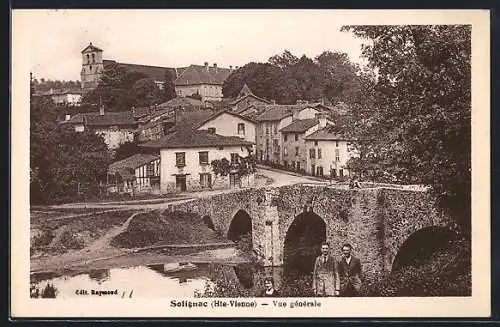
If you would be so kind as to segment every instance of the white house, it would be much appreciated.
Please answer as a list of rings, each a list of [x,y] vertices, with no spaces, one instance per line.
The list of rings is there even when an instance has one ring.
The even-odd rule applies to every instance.
[[[357,152],[350,147],[350,140],[345,137],[334,132],[328,126],[315,132],[306,137],[305,138],[307,157],[306,173],[317,176],[338,177],[342,178],[349,175],[349,172],[346,168],[346,164],[350,158],[358,156]]]
[[[232,136],[239,137],[249,142],[256,143],[256,123],[251,119],[230,111],[223,110],[217,112],[200,124],[197,130],[210,130],[219,135],[226,136]]]
[[[186,131],[180,131],[167,135],[159,140],[151,141],[142,145],[143,147],[159,149],[161,158],[161,168],[160,188],[162,193],[193,191],[205,189],[216,189],[247,186],[253,184],[253,174],[240,180],[236,169],[232,170],[228,176],[216,176],[212,171],[211,161],[226,158],[236,168],[241,158],[249,156],[253,143],[247,141],[240,137],[218,135],[212,131],[200,130]]]
[[[112,192],[127,193],[158,192],[160,188],[160,156],[148,154],[136,154],[125,159],[110,164],[108,170],[108,191]]]

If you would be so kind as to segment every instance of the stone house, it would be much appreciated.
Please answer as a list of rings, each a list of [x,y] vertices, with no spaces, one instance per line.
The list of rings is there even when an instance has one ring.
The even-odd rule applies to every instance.
[[[308,153],[306,149],[306,137],[318,130],[324,128],[329,122],[325,113],[315,113],[315,118],[310,118],[294,119],[291,123],[280,130],[283,145],[281,155],[282,165],[286,168],[290,168],[299,172],[306,171],[307,159]],[[304,110],[302,112],[302,117],[310,117],[313,112]],[[297,116],[301,115],[300,111]]]
[[[178,97],[184,97],[192,95],[199,95],[203,101],[211,100],[212,101],[219,101],[223,98],[222,89],[222,85],[231,73],[231,69],[218,67],[215,62],[211,68],[206,61],[203,66],[197,65],[191,65],[185,69],[183,71],[175,80],[175,89]]]
[[[64,121],[59,123],[62,124],[73,127],[76,132],[83,132],[87,130],[91,131],[103,137],[105,142],[110,149],[115,149],[120,145],[126,142],[133,142],[136,129],[137,129],[138,124],[130,111],[122,112],[111,112],[105,113],[103,107],[101,107],[99,112],[80,113],[73,116],[67,115]]]
[[[262,105],[271,104],[271,101],[261,98],[255,95],[251,90],[246,83],[245,83],[235,100],[232,101],[228,104],[231,110],[238,113],[242,113],[246,111],[249,107],[257,105]]]
[[[136,154],[125,159],[113,163],[109,165],[107,177],[108,192],[115,193],[132,193],[130,194],[149,192],[158,193],[160,189],[160,156],[149,154]]]
[[[205,120],[200,123],[197,129],[200,130],[213,130],[216,134],[224,136],[232,136],[239,137],[247,141],[256,144],[256,122],[249,118],[227,110],[222,110],[215,113]]]
[[[208,189],[218,189],[251,186],[255,180],[253,174],[240,180],[237,173],[237,166],[241,157],[248,157],[251,153],[252,143],[239,137],[219,135],[207,130],[178,130],[156,141],[151,141],[141,145],[146,148],[152,148],[160,151],[161,161],[161,168],[160,189],[162,193],[193,191]],[[232,165],[231,173],[226,176],[215,176],[211,166],[211,161],[226,158]]]
[[[342,178],[351,175],[346,168],[346,164],[350,158],[355,157],[359,155],[351,144],[351,140],[340,134],[336,133],[330,128],[326,127],[318,130],[305,137],[305,150],[307,154],[307,163],[305,169],[308,174],[319,176],[326,176],[330,178],[334,178],[338,177]]]

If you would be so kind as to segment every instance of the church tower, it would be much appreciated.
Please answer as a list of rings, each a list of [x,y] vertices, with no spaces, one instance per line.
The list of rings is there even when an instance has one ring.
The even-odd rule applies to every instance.
[[[84,92],[86,92],[96,88],[103,73],[104,68],[103,65],[103,50],[102,50],[95,46],[91,43],[81,51],[82,55],[81,85]]]

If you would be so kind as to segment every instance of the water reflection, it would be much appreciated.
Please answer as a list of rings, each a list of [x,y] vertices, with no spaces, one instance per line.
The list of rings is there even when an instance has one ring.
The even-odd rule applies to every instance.
[[[310,289],[310,275],[280,267],[261,267],[251,263],[235,265],[174,263],[126,268],[102,269],[76,273],[68,273],[60,276],[48,275],[32,275],[31,282],[40,289],[44,289],[49,283],[57,289],[56,298],[72,298],[86,296],[92,296],[92,291],[116,291],[116,294],[105,295],[109,297],[159,298],[178,297],[248,297],[259,296],[264,288],[264,278],[273,277],[277,289],[281,291],[282,296],[307,296]],[[87,292],[79,292],[79,289]]]

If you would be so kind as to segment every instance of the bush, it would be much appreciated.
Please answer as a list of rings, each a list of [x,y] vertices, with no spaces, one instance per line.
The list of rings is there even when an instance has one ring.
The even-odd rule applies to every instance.
[[[78,236],[67,230],[68,231],[64,231],[62,235],[60,240],[60,244],[64,247],[68,249],[72,249],[77,250],[84,248],[85,244],[84,240],[78,237]]]

